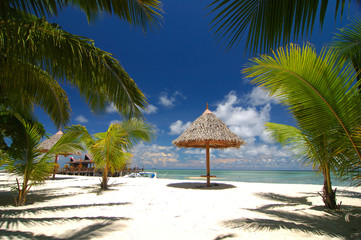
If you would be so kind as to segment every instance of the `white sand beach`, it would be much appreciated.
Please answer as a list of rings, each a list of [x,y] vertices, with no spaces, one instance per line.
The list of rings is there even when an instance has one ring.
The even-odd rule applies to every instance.
[[[45,185],[36,186],[31,190],[26,207],[13,207],[13,195],[9,188],[14,185],[14,178],[1,172],[0,177],[0,214],[1,218],[0,239],[170,239],[319,239],[361,239],[361,189],[352,187],[337,187],[337,202],[342,201],[341,211],[333,211],[325,210],[321,197],[316,193],[322,189],[322,185],[271,184],[257,183],[223,182],[210,189],[199,188],[200,184],[194,181],[154,179],[109,178],[110,190],[100,191],[100,177],[57,176],[57,180],[48,180]]]

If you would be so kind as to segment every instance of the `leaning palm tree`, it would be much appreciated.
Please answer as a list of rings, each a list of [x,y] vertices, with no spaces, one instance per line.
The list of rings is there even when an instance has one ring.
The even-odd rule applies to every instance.
[[[247,77],[252,78],[252,82],[267,90],[283,104],[287,106],[297,123],[297,127],[307,138],[308,145],[319,151],[316,158],[323,162],[337,166],[336,173],[339,177],[349,177],[350,170],[361,164],[361,140],[356,136],[361,120],[361,103],[360,94],[357,88],[359,84],[354,84],[355,77],[352,65],[344,59],[340,58],[336,51],[324,48],[318,56],[314,50],[308,43],[301,47],[292,44],[286,48],[280,48],[271,56],[265,55],[252,59],[249,67],[245,68],[243,72]],[[313,157],[310,161],[316,161]]]
[[[73,133],[63,135],[61,139],[45,154],[41,150],[39,147],[40,141],[43,136],[43,130],[36,124],[31,124],[23,119],[18,113],[13,113],[17,120],[22,124],[21,133],[22,134],[21,138],[17,138],[15,145],[17,146],[16,151],[11,154],[6,156],[7,157],[6,161],[9,172],[20,177],[20,180],[17,176],[16,181],[17,182],[16,189],[18,194],[15,200],[16,206],[22,206],[26,203],[26,198],[32,186],[43,182],[48,179],[53,169],[52,160],[54,156],[64,151],[83,150],[82,146],[74,141],[79,137]]]
[[[331,154],[333,150],[328,137],[324,135],[314,136],[309,132],[305,132],[292,126],[273,123],[266,123],[266,132],[267,130],[272,138],[283,145],[289,145],[297,157],[303,160],[306,165],[312,165],[312,168],[323,175],[324,179],[322,199],[326,207],[330,209],[334,209],[338,208],[336,201],[336,189],[332,190],[331,172],[337,173],[338,166],[339,162],[335,160]]]
[[[298,0],[214,0],[209,6],[210,12],[215,15],[211,23],[212,27],[215,28],[215,34],[219,40],[224,40],[228,49],[238,44],[245,33],[247,34],[247,48],[252,54],[260,51],[268,53],[272,47],[274,50],[277,46],[288,44],[292,38],[296,39],[300,36],[312,34],[314,24],[317,18],[319,18],[319,22],[322,28],[328,6],[330,5],[328,1],[314,0],[310,1]],[[344,10],[344,6],[345,2],[351,2],[351,0],[337,0],[335,7],[335,17],[340,9],[341,17]]]
[[[132,119],[119,123],[111,124],[106,132],[98,133],[90,135],[85,127],[80,125],[74,125],[66,129],[69,130],[68,131],[81,136],[80,140],[87,148],[89,152],[93,157],[96,167],[102,169],[103,173],[102,174],[101,189],[108,189],[108,176],[109,170],[111,173],[124,167],[131,157],[130,151],[134,145],[140,141],[150,141],[154,132],[150,125],[141,120]]]

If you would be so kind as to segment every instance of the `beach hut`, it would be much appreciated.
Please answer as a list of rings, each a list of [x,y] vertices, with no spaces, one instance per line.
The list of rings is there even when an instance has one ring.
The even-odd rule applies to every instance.
[[[88,154],[85,154],[84,159],[76,159],[72,157],[70,157],[70,161],[65,163],[68,163],[70,167],[77,168],[80,164],[87,170],[93,167],[94,166],[94,162],[92,160],[92,156]]]
[[[244,145],[245,141],[240,138],[227,127],[226,124],[216,117],[208,108],[208,103],[207,107],[204,113],[198,118],[176,139],[172,142],[175,146],[179,147],[190,148],[206,148],[206,162],[207,174],[200,177],[207,177],[207,186],[210,187],[210,178],[215,176],[210,176],[210,163],[209,154],[210,148],[222,149],[229,148],[240,148],[240,146]]]
[[[49,151],[60,139],[63,135],[63,133],[62,131],[58,131],[58,132],[50,137],[39,144],[38,149],[40,149],[40,151],[45,153]],[[58,155],[61,155],[66,156],[74,154],[75,155],[80,154],[77,152],[63,152],[65,153],[61,153],[55,156],[55,164],[57,164],[58,159]],[[56,169],[54,167],[53,176],[53,180],[55,177]]]

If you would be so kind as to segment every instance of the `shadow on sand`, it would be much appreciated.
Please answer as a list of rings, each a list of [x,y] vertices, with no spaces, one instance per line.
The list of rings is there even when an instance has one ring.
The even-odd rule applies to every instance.
[[[108,207],[126,205],[131,203],[104,203],[102,204],[94,204],[72,205],[30,208],[20,208],[16,209],[0,210],[0,216],[1,220],[0,227],[6,229],[0,229],[0,236],[5,237],[1,239],[50,239],[48,240],[57,239],[87,239],[100,237],[102,234],[110,231],[119,230],[119,222],[116,227],[112,228],[113,224],[120,220],[123,221],[129,220],[129,218],[121,217],[98,216],[80,217],[76,216],[70,217],[58,217],[57,213],[70,209],[94,208],[103,207],[101,208]],[[86,220],[95,221],[95,223],[81,229],[67,233],[63,233],[61,237],[41,235],[26,231],[22,231],[19,229],[15,230],[11,230],[11,228],[15,228],[19,225],[50,225],[53,223],[69,222],[71,221],[78,222],[82,220]],[[44,212],[54,212],[54,217],[43,218],[35,217],[31,217],[31,215],[37,216],[35,215]]]
[[[184,182],[180,183],[176,183],[168,184],[167,186],[169,187],[185,189],[191,189],[210,190],[221,190],[233,188],[236,188],[236,186],[230,184],[218,183],[212,183],[210,187],[208,187],[207,188],[206,183],[194,182]]]
[[[15,230],[15,231],[10,230],[0,229],[0,234],[3,238],[1,239],[10,239],[8,240],[17,239],[40,240],[65,240],[63,239],[72,240],[78,240],[95,239],[101,237],[103,234],[116,229],[118,232],[123,227],[118,224],[114,228],[112,225],[114,224],[114,220],[118,220],[120,219],[110,217],[105,220],[99,223],[95,223],[80,229],[72,231],[69,233],[63,233],[60,237],[54,236],[49,236],[41,234],[35,234],[31,232]]]
[[[261,206],[255,209],[246,209],[246,210],[262,214],[263,217],[255,218],[242,218],[230,220],[224,222],[225,226],[235,229],[239,228],[256,231],[259,230],[271,230],[286,229],[288,230],[305,232],[333,237],[340,237],[346,239],[361,239],[361,230],[360,226],[361,222],[361,207],[346,206],[342,206],[341,211],[329,210],[322,206],[311,206],[311,202],[307,201],[307,196],[303,197],[292,197],[279,194],[269,193],[258,193],[257,195],[262,198],[273,201],[278,202],[274,204],[269,204]],[[346,196],[350,195],[351,197],[356,196],[354,192],[343,191],[342,194]],[[288,210],[291,205],[295,210]]]

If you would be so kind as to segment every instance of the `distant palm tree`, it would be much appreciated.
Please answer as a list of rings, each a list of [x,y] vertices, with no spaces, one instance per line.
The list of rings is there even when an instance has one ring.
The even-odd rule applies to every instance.
[[[292,38],[296,39],[300,36],[312,34],[314,24],[318,17],[321,28],[324,21],[327,8],[329,5],[329,1],[319,0],[214,0],[209,6],[211,14],[216,14],[211,23],[219,40],[224,40],[228,49],[239,43],[244,34],[248,31],[247,36],[247,45],[245,49],[254,54],[260,51],[268,54],[273,47],[274,50],[277,46],[288,44]],[[335,17],[339,10],[342,16],[344,9],[345,0],[336,0]]]
[[[350,169],[354,169],[361,164],[361,142],[358,136],[361,119],[361,98],[357,88],[359,84],[354,84],[354,71],[351,64],[344,59],[340,59],[336,51],[324,48],[318,56],[313,48],[307,44],[301,47],[292,44],[285,49],[281,48],[271,56],[265,55],[252,59],[249,67],[245,68],[243,72],[247,77],[252,78],[252,82],[267,90],[283,104],[287,106],[297,123],[297,130],[281,125],[268,125],[278,141],[284,143],[293,138],[303,136],[303,141],[296,144],[302,151],[313,166],[324,174],[325,180],[324,186],[327,202],[325,206],[332,208],[336,206],[335,201],[329,204],[328,200],[332,201],[332,191],[329,176],[330,171],[334,170],[339,177],[349,177]],[[289,133],[277,136],[283,131]]]
[[[17,184],[16,188],[19,195],[15,199],[16,206],[20,206],[25,205],[27,195],[33,185],[44,182],[50,175],[53,169],[52,161],[54,156],[65,151],[74,151],[84,149],[81,145],[73,141],[79,137],[75,134],[64,134],[59,140],[48,152],[44,154],[39,147],[39,143],[43,136],[43,129],[39,128],[39,124],[30,124],[26,121],[17,113],[12,113],[22,125],[19,131],[21,134],[21,138],[17,138],[15,145],[17,146],[16,151],[11,154],[6,156],[7,169],[11,173],[22,177],[22,182],[16,177]]]
[[[120,18],[136,26],[141,26],[144,31],[158,27],[160,23],[162,10],[160,1],[154,0],[95,0],[89,1],[67,0],[52,0],[46,1],[30,0],[26,1],[20,0],[1,0],[0,6],[0,104],[25,114],[32,112],[34,105],[40,106],[50,117],[57,127],[68,124],[70,117],[70,109],[67,97],[58,82],[70,84],[77,87],[80,93],[86,100],[94,111],[103,110],[108,102],[113,102],[124,116],[141,115],[140,110],[145,108],[146,102],[144,95],[116,59],[109,53],[96,48],[93,41],[84,37],[77,36],[64,31],[56,24],[52,24],[46,21],[44,17],[57,15],[59,11],[68,6],[75,6],[85,11],[89,20],[94,20],[99,13],[106,12],[110,14],[115,14]]]
[[[80,140],[87,148],[89,152],[93,157],[96,168],[100,168],[103,172],[101,186],[102,189],[108,189],[108,171],[113,172],[123,168],[131,157],[130,151],[134,145],[140,141],[150,141],[154,132],[150,125],[141,120],[132,119],[118,123],[111,124],[106,132],[98,133],[90,135],[85,127],[80,125],[74,125],[68,128],[66,131],[81,135]]]

